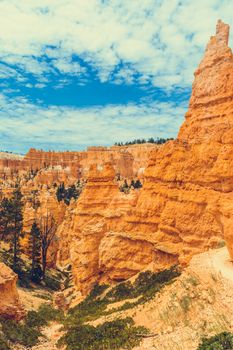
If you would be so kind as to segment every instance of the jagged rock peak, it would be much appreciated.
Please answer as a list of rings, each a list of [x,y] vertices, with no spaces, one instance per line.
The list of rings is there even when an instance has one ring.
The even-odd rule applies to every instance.
[[[228,46],[229,36],[230,26],[227,24],[226,24],[219,19],[216,26],[216,38],[218,43],[224,45]]]
[[[232,52],[228,45],[229,40],[230,26],[226,24],[220,20],[218,20],[216,27],[216,34],[215,36],[211,36],[206,48],[204,57],[203,58],[196,72],[195,71],[195,75],[200,74],[201,70],[205,68],[209,68],[212,64],[216,65],[219,61],[220,57],[221,59],[232,58]]]
[[[211,37],[207,46],[203,57],[195,73],[195,78],[192,87],[192,94],[190,100],[189,109],[186,115],[186,121],[182,126],[179,133],[178,138],[183,140],[195,142],[202,142],[205,140],[209,143],[211,138],[221,143],[225,137],[225,132],[232,128],[233,116],[232,92],[233,80],[233,57],[232,50],[228,47],[229,33],[230,26],[219,20],[216,27],[216,35]]]

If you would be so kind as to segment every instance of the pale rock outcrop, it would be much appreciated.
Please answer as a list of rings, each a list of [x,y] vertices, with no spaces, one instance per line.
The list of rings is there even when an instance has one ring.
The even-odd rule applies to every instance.
[[[10,318],[19,320],[25,316],[25,312],[20,300],[16,286],[17,276],[12,270],[3,263],[0,263],[0,316],[6,318]]]

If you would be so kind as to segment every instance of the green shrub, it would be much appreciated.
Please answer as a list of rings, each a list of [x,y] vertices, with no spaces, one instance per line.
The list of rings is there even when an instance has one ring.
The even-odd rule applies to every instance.
[[[154,273],[150,271],[146,271],[139,274],[137,278],[133,284],[130,282],[124,282],[117,285],[110,291],[105,295],[112,300],[110,301],[116,301],[123,300],[129,298],[134,298],[141,297],[138,303],[144,302],[150,299],[165,285],[170,282],[176,277],[180,275],[180,271],[178,270],[177,266],[174,266],[169,269],[167,269],[157,273]]]
[[[131,349],[139,344],[144,334],[147,334],[148,331],[143,327],[138,327],[134,326],[134,322],[132,318],[127,318],[123,319],[120,319],[109,322],[107,322],[96,327],[89,325],[81,325],[74,327],[69,328],[66,334],[59,340],[58,344],[59,346],[66,345],[68,350],[104,350]]]
[[[10,350],[10,348],[7,341],[2,333],[1,335],[0,333],[0,350]]]
[[[53,300],[52,299],[52,296],[49,294],[45,294],[37,293],[33,295],[35,296],[35,297],[49,301]]]
[[[54,320],[59,321],[63,320],[64,316],[64,312],[62,310],[53,308],[53,306],[49,304],[41,304],[37,312],[37,316],[38,320],[42,320],[40,321],[45,323],[44,324],[48,323],[50,321]]]
[[[37,329],[29,326],[30,325],[18,323],[14,321],[10,320],[5,320],[1,322],[2,326],[2,330],[6,339],[12,342],[13,343],[18,343],[23,345],[27,347],[31,347],[37,344],[39,336],[42,336],[41,332]]]
[[[109,301],[107,297],[100,299],[101,294],[109,287],[106,285],[100,285],[96,284],[93,288],[89,295],[80,303],[76,306],[74,308],[70,309],[67,317],[65,321],[66,324],[80,324],[84,322],[92,320],[100,316],[102,316],[104,311],[106,307],[109,303]]]
[[[68,316],[67,317],[65,321],[66,324],[80,324],[84,322],[92,320],[102,316],[103,313],[108,303],[108,299],[96,299],[98,300],[93,299],[88,296],[87,298],[75,307],[69,310]]]
[[[34,311],[29,311],[27,315],[25,320],[25,324],[29,326],[30,327],[41,327],[47,325],[48,322],[45,317],[38,312]]]
[[[104,284],[103,285],[95,284],[92,290],[89,295],[91,299],[92,298],[95,298],[101,295],[109,286]]]
[[[46,287],[51,290],[54,291],[59,291],[60,289],[60,284],[59,280],[54,277],[55,276],[50,276],[46,275],[43,281],[45,285],[45,287]]]
[[[232,350],[233,348],[233,334],[228,332],[224,332],[217,335],[213,336],[212,337],[203,339],[197,350]]]
[[[190,296],[188,295],[183,296],[180,300],[180,303],[181,307],[186,314],[189,311],[192,300]]]
[[[131,282],[127,281],[129,282],[124,282],[117,285],[110,291],[107,293],[107,297],[113,299],[113,301],[116,301],[132,297],[134,293],[134,288]]]

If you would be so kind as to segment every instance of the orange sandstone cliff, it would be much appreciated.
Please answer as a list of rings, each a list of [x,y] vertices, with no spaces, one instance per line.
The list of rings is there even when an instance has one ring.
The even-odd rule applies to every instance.
[[[185,117],[185,121],[180,130],[177,140],[168,142],[161,147],[153,150],[145,174],[144,188],[128,196],[120,193],[114,182],[114,173],[112,167],[99,172],[96,168],[91,169],[88,183],[70,216],[62,224],[60,235],[60,261],[62,264],[62,245],[66,235],[66,250],[64,262],[71,261],[76,286],[84,295],[95,282],[111,282],[125,279],[146,268],[158,270],[176,263],[186,265],[194,254],[216,246],[223,237],[226,239],[229,251],[233,260],[233,221],[232,217],[233,207],[233,54],[228,46],[229,26],[220,21],[217,25],[216,35],[211,37],[201,62],[196,72],[188,111]]]
[[[133,237],[150,242],[154,249],[154,254],[150,257],[155,267],[161,264],[165,266],[172,261],[183,264],[188,263],[192,255],[216,245],[220,237],[225,237],[228,243],[232,234],[233,222],[231,212],[232,208],[233,190],[233,98],[232,90],[233,84],[233,56],[231,50],[228,46],[229,26],[219,21],[217,25],[216,36],[211,37],[202,60],[195,74],[191,99],[185,122],[181,128],[177,140],[169,142],[152,154],[149,165],[145,174],[145,184],[136,206],[122,225],[122,230]]]

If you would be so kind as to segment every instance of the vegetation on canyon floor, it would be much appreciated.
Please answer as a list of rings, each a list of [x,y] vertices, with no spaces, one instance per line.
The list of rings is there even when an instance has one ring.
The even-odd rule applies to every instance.
[[[211,337],[203,339],[197,350],[232,350],[233,348],[233,334],[228,332],[223,332],[219,334]]]
[[[90,325],[89,322],[112,312],[106,310],[107,306],[117,301],[132,298],[139,297],[138,303],[142,303],[147,301],[160,290],[163,286],[172,281],[179,275],[178,269],[174,267],[168,270],[165,270],[159,273],[146,272],[139,274],[138,278],[133,283],[129,282],[124,282],[119,284],[112,288],[106,285],[95,285],[91,292],[84,301],[68,311],[66,315],[60,310],[56,310],[49,304],[42,304],[37,311],[29,311],[25,319],[19,323],[11,320],[5,320],[1,322],[0,350],[6,350],[10,349],[11,344],[17,343],[27,347],[31,347],[37,344],[43,336],[42,329],[52,321],[59,322],[63,328],[64,334],[58,342],[58,346],[66,345],[67,350],[104,350],[131,349],[139,344],[141,340],[148,332],[146,328],[135,325],[133,319],[129,317],[123,318],[117,318],[100,324],[96,326]]]
[[[147,271],[139,274],[134,283],[128,282],[123,282],[110,289],[108,285],[96,285],[87,298],[75,307],[70,309],[64,321],[64,325],[65,335],[60,339],[59,344],[66,344],[68,350],[90,350],[94,349],[98,350],[111,349],[130,349],[139,344],[141,339],[148,331],[143,327],[135,327],[132,318],[121,319],[117,319],[110,322],[106,322],[95,327],[87,323],[99,318],[121,310],[121,308],[117,309],[107,310],[107,306],[116,302],[134,298],[138,298],[137,302],[124,304],[128,308],[144,303],[149,300],[165,285],[172,282],[180,273],[176,266],[158,273],[154,273]],[[79,342],[80,338],[83,341]]]
[[[119,283],[113,287],[96,284],[88,296],[79,304],[65,313],[52,307],[50,298],[46,298],[46,304],[42,304],[37,311],[29,311],[25,319],[19,323],[12,320],[0,320],[0,350],[9,350],[14,348],[14,344],[19,344],[28,348],[45,341],[43,331],[44,327],[50,327],[50,322],[60,324],[61,337],[56,345],[60,347],[66,346],[66,350],[103,350],[132,349],[136,346],[138,346],[143,338],[149,336],[149,332],[146,328],[136,325],[131,317],[120,315],[119,311],[126,310],[148,302],[154,298],[159,291],[165,286],[175,281],[180,274],[179,269],[175,266],[170,269],[165,270],[158,273],[147,271],[140,273],[134,281],[127,281]],[[233,349],[232,345],[233,337],[230,333],[223,333],[202,341],[197,350],[228,350]],[[121,306],[114,308],[114,303],[122,301]],[[196,280],[192,280],[192,285],[196,285]],[[97,324],[93,325],[93,321],[97,321]],[[110,314],[111,318],[105,319]]]
[[[124,319],[119,319],[101,324],[95,327],[87,324],[85,325],[80,324],[69,328],[68,332],[59,340],[58,345],[66,345],[67,350],[108,350],[127,349],[131,349],[135,346],[139,345],[143,336],[149,332],[146,328],[139,326],[135,326],[132,318],[128,317]]]
[[[51,320],[61,321],[64,316],[62,311],[54,309],[51,305],[46,304],[42,304],[37,311],[28,311],[27,315],[23,321],[19,322],[9,319],[0,319],[0,350],[6,350],[11,349],[11,344],[20,344],[26,347],[30,347],[30,348],[38,343],[40,338],[44,336],[41,331],[41,328],[49,324]]]

